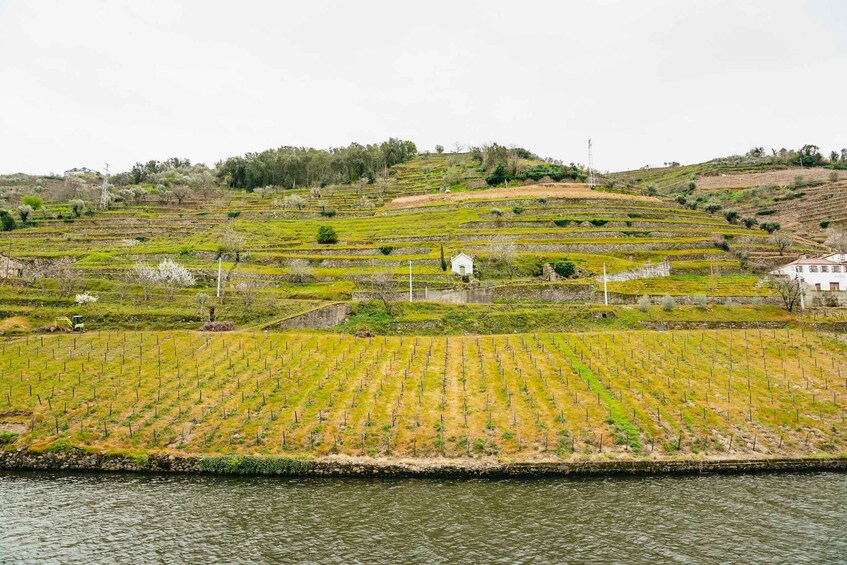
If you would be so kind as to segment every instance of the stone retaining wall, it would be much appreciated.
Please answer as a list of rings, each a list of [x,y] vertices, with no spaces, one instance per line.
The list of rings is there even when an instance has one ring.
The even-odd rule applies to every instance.
[[[310,460],[286,457],[240,455],[213,457],[154,454],[135,457],[121,454],[90,453],[78,451],[64,452],[38,452],[24,450],[15,452],[0,452],[0,470],[54,471],[137,472],[206,474],[391,477],[491,477],[590,476],[672,474],[826,471],[847,471],[847,458],[830,456],[799,458],[700,459],[652,459],[524,462],[507,463],[486,459],[382,459],[341,457]]]
[[[315,309],[289,318],[279,323],[278,327],[283,329],[302,328],[319,328],[324,329],[334,327],[344,322],[351,313],[351,306],[347,303],[337,303]]]

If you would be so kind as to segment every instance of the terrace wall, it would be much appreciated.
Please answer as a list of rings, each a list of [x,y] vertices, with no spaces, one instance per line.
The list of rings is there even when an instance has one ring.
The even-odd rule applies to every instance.
[[[653,265],[647,265],[642,267],[621,272],[605,276],[608,282],[628,281],[640,279],[660,277],[668,277],[671,273],[671,265],[667,260],[661,263]],[[602,282],[604,277],[600,276],[594,278]]]
[[[334,327],[344,322],[351,312],[351,306],[347,303],[337,303],[315,309],[308,312],[291,317],[279,323],[279,327],[283,329],[302,328],[329,328]]]

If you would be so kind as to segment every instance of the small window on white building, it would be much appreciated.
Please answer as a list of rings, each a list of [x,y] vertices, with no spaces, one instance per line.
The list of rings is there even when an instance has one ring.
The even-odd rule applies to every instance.
[[[809,267],[809,271],[810,273],[814,273],[818,272],[818,266],[814,265],[810,265]]]
[[[834,273],[840,273],[841,271],[841,266],[837,265],[834,266],[833,265],[831,271]]]
[[[839,282],[830,282],[830,291],[838,291],[840,290],[840,286]]]
[[[820,291],[821,289],[821,284],[819,283],[815,283],[815,289],[816,291]]]
[[[800,265],[796,266],[795,267],[795,272],[800,273],[804,272],[803,271],[803,267]]]
[[[823,264],[820,268],[820,271],[825,273],[829,271],[828,268],[828,266],[824,265]]]

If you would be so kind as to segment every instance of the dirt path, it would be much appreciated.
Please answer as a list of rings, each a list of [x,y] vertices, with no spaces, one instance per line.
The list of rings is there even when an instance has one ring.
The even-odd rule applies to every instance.
[[[558,198],[591,199],[633,200],[644,201],[659,201],[651,197],[591,190],[584,184],[552,184],[537,184],[504,188],[497,188],[467,192],[430,194],[399,197],[387,204],[386,208],[391,209],[413,207],[432,203],[476,200],[503,199],[521,197],[528,197],[537,198],[541,197]]]

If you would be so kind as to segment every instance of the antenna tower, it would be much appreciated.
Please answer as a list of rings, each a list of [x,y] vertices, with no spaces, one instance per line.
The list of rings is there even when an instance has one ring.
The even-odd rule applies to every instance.
[[[588,141],[588,185],[591,190],[595,189],[596,185],[596,179],[594,171],[593,163],[592,146],[592,142],[590,138]]]
[[[102,210],[108,210],[110,202],[109,187],[109,181],[110,177],[109,172],[109,165],[107,162],[105,165],[105,175],[102,187],[101,195],[100,208]]]

